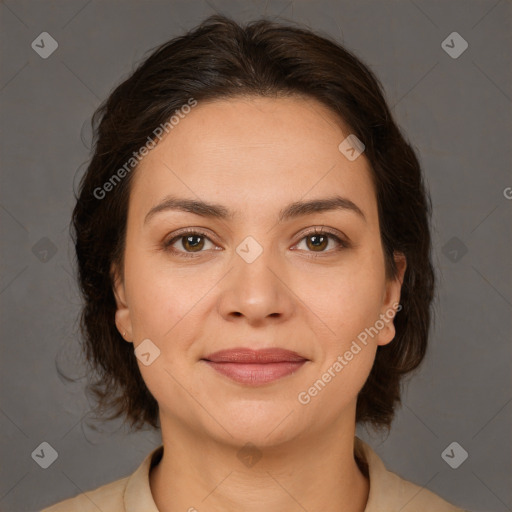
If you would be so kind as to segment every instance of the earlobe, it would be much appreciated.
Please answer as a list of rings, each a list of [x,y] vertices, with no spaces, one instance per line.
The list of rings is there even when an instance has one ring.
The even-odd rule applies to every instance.
[[[127,303],[124,282],[121,278],[117,269],[112,265],[111,272],[113,287],[113,291],[116,303],[115,323],[118,330],[126,342],[133,342],[132,330],[132,326],[129,307]]]
[[[129,313],[128,309],[121,309],[117,308],[115,315],[115,322],[118,330],[123,338],[128,342],[133,342],[131,330],[131,324],[129,320]]]
[[[389,343],[394,339],[396,332],[394,321],[394,317],[401,308],[400,301],[401,289],[404,279],[407,263],[405,255],[403,253],[395,251],[394,256],[395,263],[397,270],[397,274],[395,278],[386,283],[385,297],[380,317],[384,324],[383,329],[379,332],[378,341],[378,345],[385,345]]]

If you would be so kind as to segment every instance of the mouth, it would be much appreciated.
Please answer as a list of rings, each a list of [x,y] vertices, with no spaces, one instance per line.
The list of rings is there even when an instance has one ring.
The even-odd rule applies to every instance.
[[[280,348],[271,348],[256,350],[241,348],[234,349],[224,350],[213,353],[202,359],[207,365],[223,375],[239,383],[254,386],[261,385],[275,381],[281,378],[295,373],[309,360],[295,352]]]

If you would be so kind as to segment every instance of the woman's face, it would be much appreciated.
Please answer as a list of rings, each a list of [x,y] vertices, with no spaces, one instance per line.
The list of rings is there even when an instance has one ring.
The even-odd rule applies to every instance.
[[[117,326],[137,348],[138,364],[144,381],[159,404],[162,427],[174,425],[223,442],[242,443],[249,441],[261,446],[317,433],[334,425],[354,425],[356,398],[372,367],[377,346],[389,343],[395,335],[392,318],[400,299],[400,286],[406,262],[397,260],[401,274],[397,280],[386,281],[375,192],[372,185],[369,165],[364,153],[352,160],[338,147],[350,133],[326,107],[314,100],[301,98],[272,99],[253,97],[198,103],[143,160],[133,176],[128,215],[123,281],[116,283]],[[214,352],[236,348],[282,348],[301,355],[302,363],[276,363],[267,367],[226,364],[217,367],[236,369],[255,381],[234,380],[204,360]],[[186,209],[172,207],[170,199],[212,204]],[[339,199],[338,207],[320,208],[314,202]],[[293,371],[279,378],[271,372],[283,370]]]

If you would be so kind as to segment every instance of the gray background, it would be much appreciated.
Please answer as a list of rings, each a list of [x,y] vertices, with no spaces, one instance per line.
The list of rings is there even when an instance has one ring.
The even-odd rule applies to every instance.
[[[1,162],[0,217],[2,244],[1,301],[0,509],[4,511],[32,511],[130,474],[160,441],[158,432],[129,433],[116,422],[101,425],[98,432],[88,426],[89,403],[84,393],[84,380],[69,384],[56,373],[56,362],[73,377],[84,376],[79,365],[76,320],[80,302],[73,276],[73,254],[67,230],[73,202],[72,190],[88,161],[90,138],[89,119],[99,102],[130,72],[146,51],[196,24],[217,10],[244,21],[266,14],[299,21],[346,44],[378,74],[397,121],[418,151],[433,198],[435,259],[439,277],[436,321],[426,362],[404,391],[403,402],[388,438],[358,430],[359,435],[372,444],[389,469],[473,511],[512,511],[511,422],[512,413],[511,358],[512,268],[511,202],[504,193],[511,184],[511,1],[293,1],[148,1],[5,1],[0,3],[0,48]],[[30,454],[44,440],[58,451],[58,459],[47,469],[40,468]],[[470,454],[458,470],[449,467],[440,454],[454,440]],[[40,57],[30,45],[44,30],[57,40],[59,47],[47,60]],[[470,44],[467,50],[455,60],[440,45],[455,30]]]

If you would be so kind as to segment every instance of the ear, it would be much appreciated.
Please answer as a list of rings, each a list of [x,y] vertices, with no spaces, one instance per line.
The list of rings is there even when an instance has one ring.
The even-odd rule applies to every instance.
[[[379,325],[385,324],[383,328],[379,329],[379,333],[377,337],[377,345],[385,345],[389,343],[394,339],[396,332],[393,319],[396,314],[402,307],[400,304],[401,289],[403,282],[407,264],[406,258],[403,253],[394,251],[394,259],[397,270],[397,276],[391,280],[387,280],[384,293]]]
[[[115,323],[121,335],[128,342],[133,342],[132,329],[132,325],[130,313],[127,303],[124,281],[116,265],[113,264],[111,268],[111,273],[113,284],[113,290],[117,307],[115,315]]]

